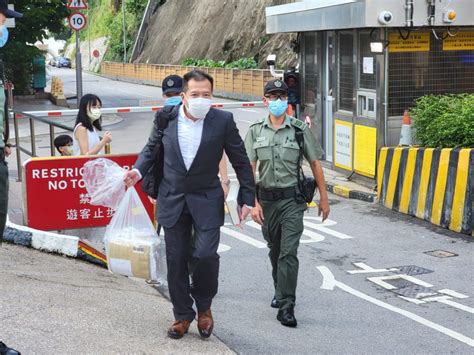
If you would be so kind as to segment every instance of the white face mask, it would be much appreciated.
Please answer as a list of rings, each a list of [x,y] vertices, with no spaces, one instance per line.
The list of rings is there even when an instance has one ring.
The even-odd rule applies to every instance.
[[[73,154],[73,147],[71,146],[67,146],[64,152],[64,155],[68,156],[72,156]]]
[[[187,98],[187,109],[192,116],[196,118],[201,119],[205,117],[209,111],[211,107],[211,99],[209,99],[198,97],[200,98]]]
[[[93,122],[101,117],[101,109],[99,108],[91,108],[89,109],[87,114],[91,121]]]

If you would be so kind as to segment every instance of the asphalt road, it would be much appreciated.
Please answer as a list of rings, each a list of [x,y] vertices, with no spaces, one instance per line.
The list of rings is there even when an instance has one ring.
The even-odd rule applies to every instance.
[[[473,244],[470,239],[407,216],[390,211],[376,204],[344,199],[330,195],[332,209],[329,221],[323,224],[317,219],[315,210],[310,210],[305,218],[306,227],[299,251],[300,267],[296,312],[299,326],[295,329],[284,328],[276,319],[276,311],[268,306],[273,295],[270,265],[265,244],[257,226],[249,222],[243,230],[227,225],[222,228],[220,252],[221,256],[220,289],[213,305],[216,335],[238,353],[248,354],[313,353],[336,354],[392,354],[407,353],[472,354],[474,345],[474,322]],[[134,106],[142,98],[156,98],[161,96],[159,88],[111,81],[84,73],[84,92],[97,92],[104,99],[104,106]],[[122,153],[141,150],[151,125],[151,114],[123,115],[124,120],[110,128],[114,136],[112,152]],[[263,109],[245,110],[236,108],[233,112],[241,134],[245,135],[249,124],[266,113]],[[73,71],[62,68],[59,72],[64,79],[66,91],[74,92]],[[455,255],[447,257],[438,257],[427,254],[440,249],[439,256]]]

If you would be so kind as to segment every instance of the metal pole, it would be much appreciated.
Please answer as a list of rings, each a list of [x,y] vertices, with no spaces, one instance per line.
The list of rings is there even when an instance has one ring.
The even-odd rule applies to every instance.
[[[126,58],[127,60],[126,40],[126,32],[125,13],[125,0],[122,0],[122,12],[123,22],[123,38],[124,54],[124,58],[123,62],[125,63],[127,62]]]
[[[34,121],[30,116],[29,118],[30,127],[31,143],[31,152],[32,157],[36,157],[36,151],[35,130]]]
[[[89,11],[89,7],[88,6],[87,13],[87,18],[89,22],[88,26],[87,27],[88,46],[88,70],[91,70],[91,52],[90,43],[91,45],[90,38],[90,32],[89,30],[92,24],[91,25],[91,20]],[[90,1],[89,6],[92,6]]]
[[[49,126],[50,134],[50,146],[51,156],[55,157],[55,152],[54,139],[55,133],[54,126],[50,124]]]
[[[384,48],[384,96],[383,100],[384,100],[383,106],[384,114],[384,146],[388,146],[388,134],[387,130],[389,110],[388,109],[389,99],[388,94],[389,86],[388,82],[389,78],[389,52],[388,48]],[[385,28],[384,35],[385,40],[388,41],[388,30],[389,29]]]
[[[17,181],[20,182],[22,181],[22,172],[21,155],[19,134],[19,130],[18,119],[16,113],[14,113],[14,122],[15,138],[16,152],[17,164],[17,168],[18,174]]]
[[[79,31],[76,31],[76,82],[77,102],[77,106],[79,109],[79,104],[82,97],[82,65],[81,61],[80,42],[80,35]]]

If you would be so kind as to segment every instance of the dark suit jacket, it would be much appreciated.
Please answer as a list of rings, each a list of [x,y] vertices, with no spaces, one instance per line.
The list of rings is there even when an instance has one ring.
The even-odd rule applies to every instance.
[[[163,138],[164,158],[163,179],[160,185],[157,200],[157,218],[160,224],[167,228],[173,227],[176,223],[186,202],[195,223],[202,229],[216,228],[224,224],[224,195],[218,175],[219,165],[223,152],[225,151],[236,173],[240,186],[240,199],[242,204],[253,206],[255,202],[255,184],[252,169],[249,162],[244,145],[234,121],[232,113],[211,108],[204,121],[201,143],[194,160],[188,171],[186,169],[179,146],[178,137],[178,118],[171,120],[165,130]],[[135,167],[144,176],[153,161],[153,150],[156,144],[157,136],[157,125],[155,119],[155,124],[147,144],[139,155]],[[176,105],[175,110],[180,108]]]

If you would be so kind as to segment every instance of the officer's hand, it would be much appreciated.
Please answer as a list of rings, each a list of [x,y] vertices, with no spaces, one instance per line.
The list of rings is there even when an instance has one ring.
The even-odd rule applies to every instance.
[[[263,225],[264,217],[262,208],[258,202],[254,208],[252,208],[251,215],[253,220],[257,223],[261,225]]]
[[[154,205],[156,205],[156,199],[154,199],[149,196],[147,196],[150,202]]]
[[[327,200],[320,200],[318,206],[318,216],[321,216],[322,213],[322,221],[326,220],[328,217],[330,212],[329,201]]]
[[[140,179],[140,177],[138,173],[134,170],[131,170],[126,172],[123,178],[124,182],[127,187],[131,187],[135,185]]]

